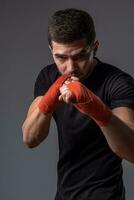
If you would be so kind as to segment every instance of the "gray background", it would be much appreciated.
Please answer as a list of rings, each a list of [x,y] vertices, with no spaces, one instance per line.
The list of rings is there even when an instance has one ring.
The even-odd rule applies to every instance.
[[[83,9],[91,13],[95,21],[97,34],[100,44],[98,55],[100,59],[115,65],[134,76],[133,60],[134,34],[134,25],[133,21],[134,17],[134,0],[123,0],[113,1],[103,0],[99,1],[95,0],[81,0],[77,1],[73,0],[48,1],[42,0],[35,1],[13,0],[0,0],[0,81],[0,91],[1,95],[0,100],[0,131],[1,135],[0,144],[0,199],[3,200],[53,200],[56,189],[56,167],[58,156],[57,133],[56,127],[54,121],[51,125],[49,137],[40,146],[34,149],[29,149],[23,144],[21,126],[26,116],[27,110],[33,98],[33,86],[37,75],[43,66],[49,64],[52,60],[48,47],[46,31],[49,16],[55,11],[62,8],[73,7]],[[134,182],[133,176],[134,172],[133,164],[123,160],[124,174],[124,181],[126,186],[127,196],[127,200],[133,200],[134,192],[133,188]]]

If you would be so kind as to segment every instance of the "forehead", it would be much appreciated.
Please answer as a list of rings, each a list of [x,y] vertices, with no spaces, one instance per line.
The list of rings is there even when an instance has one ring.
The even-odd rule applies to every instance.
[[[87,44],[86,40],[82,39],[84,40],[75,41],[70,43],[61,43],[53,41],[52,42],[52,50],[53,54],[58,54],[71,55],[76,54],[82,51],[87,45]]]

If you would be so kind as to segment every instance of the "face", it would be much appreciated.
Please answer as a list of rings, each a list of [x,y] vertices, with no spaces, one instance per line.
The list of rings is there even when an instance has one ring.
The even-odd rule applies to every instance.
[[[83,79],[89,74],[93,67],[94,63],[93,54],[95,46],[96,48],[97,43],[92,44],[92,46],[89,46],[86,41],[85,39],[77,41],[70,43],[60,43],[53,41],[52,42],[52,46],[51,50],[53,57],[58,69],[61,74],[68,74],[72,76],[78,77],[79,79]]]

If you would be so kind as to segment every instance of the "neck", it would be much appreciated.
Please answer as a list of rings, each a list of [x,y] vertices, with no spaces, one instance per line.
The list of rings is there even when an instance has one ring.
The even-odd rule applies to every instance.
[[[91,63],[90,64],[90,69],[85,77],[84,76],[82,80],[86,79],[87,77],[91,76],[91,75],[95,68],[98,62],[97,60],[93,58]]]
[[[91,75],[96,66],[98,62],[95,58],[93,58],[91,66],[91,71],[90,69],[89,75]]]

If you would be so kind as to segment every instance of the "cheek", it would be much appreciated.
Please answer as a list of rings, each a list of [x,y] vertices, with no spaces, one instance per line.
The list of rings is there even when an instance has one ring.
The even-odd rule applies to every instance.
[[[89,67],[91,64],[93,60],[93,55],[91,53],[89,56],[88,54],[85,58],[85,59],[81,65],[81,67],[82,65],[84,69],[86,72],[89,68]]]
[[[79,67],[82,72],[84,69],[84,72],[89,64],[89,59],[86,59],[84,60],[79,63]]]
[[[60,73],[63,74],[65,73],[66,69],[65,65],[58,62],[55,62]]]

